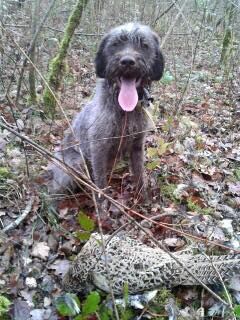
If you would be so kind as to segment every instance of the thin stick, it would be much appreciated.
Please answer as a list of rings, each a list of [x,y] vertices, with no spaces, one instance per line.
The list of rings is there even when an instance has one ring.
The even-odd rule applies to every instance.
[[[175,25],[180,15],[181,15],[184,8],[187,2],[187,0],[185,0],[185,1],[182,6],[179,10],[178,14],[177,14],[175,19],[172,24],[169,28],[161,43],[161,47],[162,49],[164,45],[169,36]]]
[[[231,309],[233,310],[233,307],[231,298],[227,289],[224,282],[222,277],[216,266],[209,256],[207,256],[203,251],[202,253],[210,262],[213,268],[217,274],[222,285],[224,290],[229,304]],[[236,320],[235,314],[233,320]]]
[[[51,11],[55,4],[56,0],[52,0],[52,1],[49,6],[37,29],[30,43],[30,45],[27,52],[27,55],[31,54],[32,51],[34,47],[38,36]],[[23,78],[24,71],[28,60],[26,56],[25,57],[22,66],[19,79],[17,88],[16,105],[18,105],[18,101],[20,94],[21,86]]]
[[[67,124],[71,131],[74,136],[74,133],[70,122],[65,112],[56,96],[48,84],[48,83],[39,70],[36,66],[36,65],[32,63],[31,59],[29,57],[14,38],[12,36],[11,38],[12,40],[19,50],[25,57],[28,61],[33,66],[35,70],[38,74],[41,79],[44,83],[44,84],[49,90],[54,99],[55,99],[56,103],[60,109],[67,123]],[[0,26],[4,31],[7,31],[4,27]]]
[[[32,207],[35,197],[33,196],[31,196],[25,208],[18,218],[8,225],[3,229],[2,228],[1,232],[6,232],[17,227],[28,215],[31,211]]]
[[[160,18],[161,18],[169,12],[176,3],[177,2],[173,2],[171,5],[158,16],[156,18],[153,25],[156,26],[157,23]]]

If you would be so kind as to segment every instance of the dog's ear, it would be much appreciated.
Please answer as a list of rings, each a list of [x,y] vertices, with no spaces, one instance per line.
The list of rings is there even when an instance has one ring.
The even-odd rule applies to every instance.
[[[164,58],[162,53],[160,49],[160,45],[158,36],[155,33],[153,37],[154,39],[154,44],[155,56],[152,65],[151,76],[151,80],[155,81],[160,80],[163,74],[164,70]]]
[[[106,66],[106,60],[105,49],[109,36],[105,36],[101,42],[98,50],[96,55],[95,62],[95,68],[97,77],[104,78],[105,78]]]

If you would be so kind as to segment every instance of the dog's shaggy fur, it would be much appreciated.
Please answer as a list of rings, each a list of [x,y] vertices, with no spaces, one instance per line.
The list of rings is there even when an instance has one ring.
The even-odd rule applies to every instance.
[[[107,184],[107,175],[112,168],[115,159],[126,153],[129,154],[132,171],[139,188],[143,186],[144,144],[144,132],[147,128],[148,120],[140,102],[133,110],[124,111],[118,100],[122,82],[135,79],[139,102],[143,99],[145,88],[149,87],[152,81],[159,80],[163,74],[164,60],[160,49],[158,36],[149,27],[138,24],[130,23],[118,27],[109,32],[103,39],[101,43],[95,59],[96,74],[99,78],[94,98],[83,109],[76,117],[72,124],[74,134],[70,133],[64,139],[61,151],[57,152],[56,156],[75,169],[82,170],[82,159],[79,148],[90,167],[93,180],[99,188],[105,188]],[[71,177],[55,165],[51,165],[52,179],[48,189],[52,193],[59,193],[75,187],[75,183]]]

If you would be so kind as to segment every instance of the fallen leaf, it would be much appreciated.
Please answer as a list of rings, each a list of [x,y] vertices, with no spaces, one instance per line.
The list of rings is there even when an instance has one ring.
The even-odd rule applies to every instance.
[[[39,243],[35,243],[32,250],[32,256],[37,257],[43,260],[46,260],[48,257],[50,248],[49,247],[46,242],[37,242]]]
[[[238,275],[234,275],[230,281],[229,286],[229,288],[234,289],[232,290],[240,291],[240,276]]]
[[[54,274],[55,273],[58,277],[59,276],[63,277],[65,275],[69,268],[70,264],[70,262],[66,259],[58,259],[52,264],[51,264],[49,268],[55,270]]]
[[[30,312],[31,318],[31,320],[42,320],[44,319],[45,311],[44,309],[35,309]]]
[[[238,196],[240,196],[240,182],[235,183],[237,184],[229,183],[228,184],[228,188],[229,192]]]
[[[20,131],[22,131],[24,128],[24,123],[22,119],[17,119],[16,123],[17,121],[17,126]]]
[[[23,320],[30,319],[30,307],[27,302],[19,299],[18,299],[13,302],[13,307],[10,312],[11,316],[12,314],[12,319]]]
[[[184,246],[185,244],[185,243],[182,239],[178,238],[167,238],[163,240],[165,241],[164,242],[168,247],[173,248],[179,248]]]

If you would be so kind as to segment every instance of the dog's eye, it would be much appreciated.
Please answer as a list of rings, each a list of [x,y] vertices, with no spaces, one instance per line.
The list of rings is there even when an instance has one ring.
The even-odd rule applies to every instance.
[[[121,35],[120,40],[123,42],[127,42],[128,40],[128,39],[127,35],[123,34],[125,35]]]
[[[113,48],[114,47],[116,47],[120,44],[116,41],[112,43]]]
[[[144,43],[142,43],[142,47],[145,49],[148,49],[149,48],[148,44]]]

